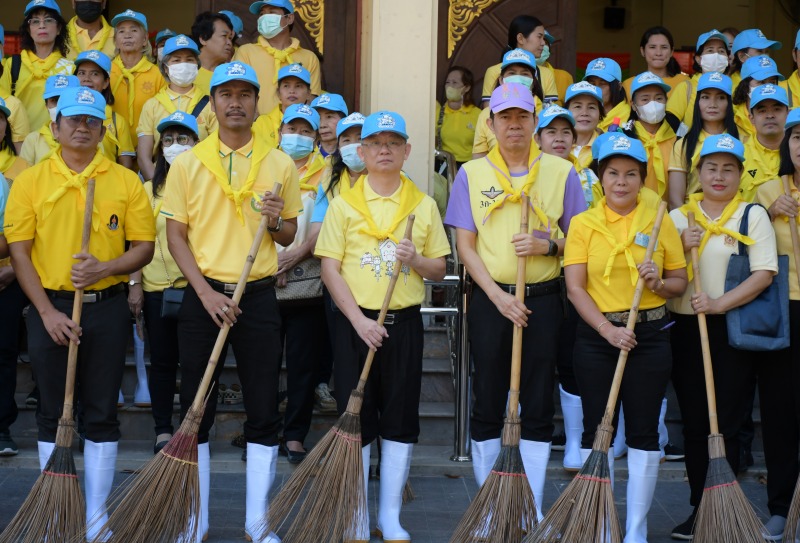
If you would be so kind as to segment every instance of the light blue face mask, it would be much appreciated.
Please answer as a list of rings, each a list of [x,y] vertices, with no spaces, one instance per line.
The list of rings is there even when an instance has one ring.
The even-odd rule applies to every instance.
[[[358,154],[358,148],[362,145],[359,143],[354,143],[343,146],[339,150],[343,161],[348,168],[356,172],[362,172],[366,167],[366,165]]]
[[[550,49],[549,45],[545,45],[543,48],[541,55],[536,59],[536,63],[538,66],[542,66],[546,63],[550,56]]]
[[[294,160],[298,160],[306,157],[311,154],[314,148],[314,139],[310,137],[297,134],[281,134],[280,148]]]
[[[266,39],[270,39],[278,35],[284,28],[281,26],[282,16],[277,14],[266,14],[259,17],[257,23],[258,33]]]
[[[529,88],[531,87],[533,82],[533,78],[527,76],[519,75],[510,75],[503,78],[503,83],[517,83]]]

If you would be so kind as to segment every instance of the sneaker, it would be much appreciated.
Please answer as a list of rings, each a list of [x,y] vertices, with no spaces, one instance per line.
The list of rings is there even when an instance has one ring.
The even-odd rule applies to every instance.
[[[154,446],[154,454],[156,454],[164,448],[172,437],[173,434],[165,433],[163,434],[159,434],[156,438]]]
[[[695,509],[686,521],[673,528],[671,535],[672,539],[688,541],[693,540],[694,534],[694,526],[696,517],[697,509]]]
[[[337,403],[330,393],[327,383],[320,383],[315,389],[315,406],[319,411],[327,413],[337,413]]]
[[[18,448],[16,444],[12,438],[9,432],[2,432],[0,435],[0,456],[13,456],[18,454]]]
[[[551,443],[551,450],[556,451],[564,451],[566,444],[566,436],[563,432],[561,433],[553,435]]]
[[[664,459],[667,461],[683,461],[685,457],[685,451],[681,448],[669,442],[664,448]]]
[[[783,539],[784,531],[786,523],[786,517],[776,515],[772,515],[768,521],[764,525],[763,531],[764,539],[768,541],[782,541]]]

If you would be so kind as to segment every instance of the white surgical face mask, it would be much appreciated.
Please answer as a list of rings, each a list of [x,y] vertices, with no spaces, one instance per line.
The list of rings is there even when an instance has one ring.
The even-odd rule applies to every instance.
[[[343,146],[339,150],[343,161],[348,168],[356,172],[362,172],[366,167],[364,162],[360,157],[357,150],[362,145],[359,143],[354,143]]]
[[[666,104],[664,103],[653,100],[642,106],[636,106],[638,117],[644,122],[652,124],[660,123],[665,118],[666,110]]]
[[[282,16],[277,14],[266,14],[259,17],[257,23],[258,33],[266,39],[271,39],[278,35],[284,28],[281,26]]]
[[[176,157],[186,151],[192,149],[192,145],[182,145],[174,143],[168,147],[163,147],[163,154],[165,159],[167,163],[171,165]]]
[[[54,108],[48,108],[48,110],[50,117],[51,121],[54,123],[56,122],[57,112],[57,107],[52,107]]]
[[[198,73],[198,65],[194,63],[180,63],[167,66],[169,78],[171,82],[180,87],[187,87],[192,85],[196,78]]]
[[[550,56],[550,49],[549,45],[545,45],[540,56],[536,60],[536,64],[539,66],[544,66],[547,62]]]
[[[703,73],[717,72],[718,73],[724,73],[728,66],[728,57],[725,55],[717,53],[709,53],[701,56],[701,59],[700,63]]]
[[[503,78],[503,83],[517,83],[522,85],[528,88],[530,88],[533,82],[533,78],[521,75],[510,75]]]

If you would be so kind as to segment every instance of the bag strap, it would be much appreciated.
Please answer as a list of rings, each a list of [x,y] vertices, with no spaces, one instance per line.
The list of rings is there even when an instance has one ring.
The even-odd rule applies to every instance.
[[[16,85],[20,74],[22,62],[20,54],[16,54],[11,56],[11,81],[10,94],[15,97]]]
[[[746,206],[742,218],[740,222],[739,231],[740,234],[745,236],[749,235],[749,212],[751,208],[755,206],[760,207],[766,211],[767,211],[763,205],[756,203],[751,203]],[[740,241],[738,243],[738,255],[743,256],[747,255],[746,245]]]
[[[209,96],[205,94],[199,101],[192,110],[191,114],[192,114],[196,119],[209,102]]]

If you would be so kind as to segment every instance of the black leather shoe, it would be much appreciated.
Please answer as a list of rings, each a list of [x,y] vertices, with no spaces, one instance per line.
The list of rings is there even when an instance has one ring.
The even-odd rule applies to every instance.
[[[288,462],[295,465],[300,464],[305,458],[307,456],[307,452],[303,451],[303,452],[289,450],[287,449]]]

